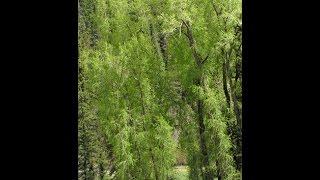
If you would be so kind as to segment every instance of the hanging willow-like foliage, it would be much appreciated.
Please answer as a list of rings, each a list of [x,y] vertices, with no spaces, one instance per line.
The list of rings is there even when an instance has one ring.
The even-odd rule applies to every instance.
[[[105,0],[79,0],[79,89],[79,179],[154,179],[158,180],[174,179],[173,168],[177,163],[177,152],[184,152],[190,179],[241,179],[241,128],[242,120],[241,111],[242,103],[241,94],[242,90],[241,51],[241,0],[235,0]]]

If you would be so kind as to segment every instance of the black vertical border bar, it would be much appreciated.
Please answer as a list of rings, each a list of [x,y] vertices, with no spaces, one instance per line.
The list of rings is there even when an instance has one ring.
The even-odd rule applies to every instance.
[[[78,0],[73,0],[71,1],[65,1],[64,7],[61,7],[65,16],[66,17],[62,17],[62,28],[61,26],[63,37],[62,43],[63,48],[63,52],[65,59],[63,63],[63,75],[64,73],[63,81],[64,79],[63,86],[65,87],[64,96],[62,97],[67,98],[63,101],[68,104],[62,104],[65,118],[63,120],[63,134],[67,136],[62,138],[64,149],[63,155],[64,161],[67,163],[62,164],[64,173],[62,173],[63,177],[60,179],[65,179],[74,180],[78,179],[78,92],[77,88],[78,82]]]
[[[74,0],[72,5],[73,9],[72,23],[71,23],[73,28],[72,35],[72,55],[71,53],[72,61],[72,76],[71,74],[72,80],[72,111],[72,129],[71,127],[72,133],[72,159],[72,179],[78,179],[78,1]]]
[[[243,98],[242,107],[243,124],[242,135],[242,163],[243,161],[242,168],[243,166],[242,173],[242,179],[245,180],[255,179],[255,177],[252,173],[251,162],[252,162],[249,158],[249,153],[254,153],[250,151],[250,129],[252,128],[249,123],[250,119],[249,113],[254,113],[248,109],[252,108],[250,106],[249,99],[250,83],[249,78],[249,74],[251,74],[249,66],[250,57],[249,49],[253,50],[252,49],[252,42],[249,41],[249,36],[253,35],[250,19],[253,15],[249,12],[252,10],[252,7],[249,0],[242,0],[242,26],[243,31],[242,42],[242,78],[243,76],[242,87]]]
[[[262,151],[268,152],[267,146],[269,147],[266,141],[266,132],[268,132],[268,124],[265,122],[270,122],[270,119],[267,115],[271,113],[266,112],[268,105],[266,99],[266,94],[271,94],[272,91],[265,85],[270,81],[271,76],[265,76],[268,68],[274,72],[275,70],[265,65],[270,55],[266,54],[266,50],[269,45],[272,36],[267,37],[268,32],[270,36],[270,30],[272,26],[268,24],[270,29],[266,27],[261,28],[263,24],[267,24],[267,19],[263,17],[265,11],[266,5],[261,5],[258,1],[252,0],[243,0],[242,15],[243,13],[243,37],[242,41],[243,45],[243,82],[242,86],[243,94],[243,120],[242,143],[242,155],[243,165],[242,180],[254,180],[261,179],[268,176],[265,172],[268,166],[268,162],[270,162],[270,156]],[[265,91],[269,93],[263,93],[260,91]],[[263,33],[263,31],[267,31],[267,33]]]
[[[68,98],[67,103],[68,101],[67,113],[68,117],[65,121],[66,125],[64,129],[70,138],[68,141],[64,140],[66,148],[68,151],[67,156],[68,162],[68,166],[64,168],[67,170],[66,175],[64,179],[71,179],[73,180],[78,179],[78,0],[73,0],[71,1],[66,1],[68,6],[64,9],[69,18],[68,21],[63,21],[67,24],[64,24],[66,32],[67,33],[63,33],[68,37],[63,38],[68,39],[66,47],[66,54],[69,60],[66,62],[65,71],[68,73],[64,73],[67,75],[66,80],[67,93],[66,97]]]

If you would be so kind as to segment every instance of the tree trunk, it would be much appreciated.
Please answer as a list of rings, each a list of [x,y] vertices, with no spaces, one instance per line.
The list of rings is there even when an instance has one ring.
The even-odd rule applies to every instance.
[[[159,36],[160,52],[161,50],[163,60],[165,64],[165,70],[169,69],[168,68],[168,58],[167,45],[167,41],[166,37],[164,33],[160,33]]]
[[[213,174],[209,168],[209,161],[208,152],[206,144],[205,134],[204,115],[204,102],[202,99],[198,99],[197,102],[198,125],[199,136],[200,140],[200,148],[202,156],[202,167],[201,167],[203,179],[206,180],[213,180]],[[187,22],[183,21],[183,23],[186,28],[186,32],[184,32],[189,41],[189,45],[191,49],[197,68],[200,72],[200,73],[195,83],[197,86],[202,87],[204,86],[202,78],[202,66],[204,61],[200,54],[198,53],[192,31],[189,22]],[[204,168],[204,173],[202,169],[202,168]],[[209,58],[207,56],[205,59]]]
[[[207,180],[212,179],[212,175],[210,171],[209,169],[208,171],[209,164],[209,160],[207,148],[206,144],[205,133],[204,117],[203,106],[203,100],[198,100],[197,104],[198,108],[198,124],[199,128],[200,144],[201,151],[203,158],[202,156],[203,164],[204,168],[205,166],[205,171],[203,175],[204,179]]]
[[[236,66],[236,71],[235,82],[237,82],[240,76],[241,70],[241,65],[239,61],[237,61]]]
[[[241,114],[237,99],[235,92],[235,85],[233,84],[231,71],[230,70],[230,58],[229,60],[231,53],[231,49],[228,56],[228,54],[226,54],[226,67],[229,83],[230,88],[231,96],[233,103],[234,112],[236,116],[237,122],[241,129],[242,129],[242,123]]]
[[[207,169],[209,166],[209,160],[206,143],[205,134],[204,115],[204,104],[203,100],[199,99],[198,98],[197,102],[198,124],[200,141],[200,151],[201,149],[203,167],[205,167],[205,171],[203,175],[204,179],[206,180],[210,179],[211,173]],[[203,85],[202,81],[200,76],[197,80],[196,85],[201,86]]]
[[[227,77],[226,70],[227,66],[226,68],[226,64],[227,63],[223,62],[223,68],[222,66],[223,70],[223,85],[224,93],[225,95],[228,108],[230,108],[230,97],[227,86]]]
[[[152,152],[152,150],[150,147],[149,149],[151,156],[153,166],[155,174],[155,179],[158,180],[159,180],[159,174],[158,170],[156,166],[156,162],[154,156]]]
[[[226,60],[227,68],[227,73],[229,77],[228,77],[230,88],[231,96],[233,103],[234,112],[236,116],[237,122],[241,129],[242,129],[242,123],[241,114],[237,99],[235,92],[235,87],[232,81],[232,75],[230,69],[230,62],[228,56],[227,58],[227,62]]]

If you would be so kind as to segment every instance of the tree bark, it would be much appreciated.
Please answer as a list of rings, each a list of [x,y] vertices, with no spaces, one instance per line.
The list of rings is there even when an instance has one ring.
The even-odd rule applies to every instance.
[[[165,70],[169,69],[168,68],[168,57],[167,46],[167,42],[166,35],[164,33],[160,33],[159,36],[159,41],[160,49],[164,63],[165,63]]]
[[[204,102],[200,97],[197,101],[197,105],[198,123],[198,128],[200,140],[200,146],[202,157],[202,165],[201,170],[204,166],[205,170],[204,173],[202,170],[202,175],[204,180],[213,180],[213,174],[209,168],[209,161],[208,152],[206,144],[205,134],[204,115],[205,117],[204,110]],[[202,78],[202,68],[203,62],[209,57],[207,56],[204,61],[198,52],[196,48],[196,46],[192,31],[189,22],[187,22],[183,21],[183,23],[186,28],[186,32],[183,32],[186,36],[188,39],[190,48],[191,48],[194,59],[198,69],[200,73],[195,82],[196,86],[202,87],[204,86]]]
[[[224,93],[225,95],[228,108],[230,108],[230,97],[227,86],[227,81],[226,66],[226,62],[223,62],[223,68],[222,66],[223,70],[223,85]]]
[[[155,179],[158,180],[159,180],[159,173],[157,168],[156,165],[155,157],[154,156],[151,148],[149,148],[149,149],[151,156],[153,166],[155,174]]]
[[[201,150],[203,167],[205,168],[205,171],[203,175],[204,179],[207,180],[212,179],[212,175],[210,171],[207,169],[209,166],[209,160],[207,148],[206,143],[205,134],[204,115],[204,104],[203,100],[199,99],[198,98],[197,102],[198,124],[200,141],[200,148]],[[202,82],[201,77],[197,80],[197,85],[200,86],[202,86]]]
[[[240,76],[241,70],[241,66],[240,62],[237,61],[236,66],[236,71],[235,82],[237,82]]]
[[[242,124],[241,113],[238,103],[237,98],[235,92],[235,87],[232,81],[232,75],[230,69],[230,58],[229,60],[231,52],[229,52],[229,56],[227,55],[226,54],[226,59],[227,75],[230,77],[228,77],[230,88],[231,96],[233,103],[234,113],[235,113],[238,125],[240,125],[241,130],[242,128]]]

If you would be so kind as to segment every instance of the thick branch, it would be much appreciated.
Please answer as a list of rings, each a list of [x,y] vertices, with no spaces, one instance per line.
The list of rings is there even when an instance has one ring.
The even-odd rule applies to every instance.
[[[186,34],[184,31],[184,33],[188,39],[189,41],[189,45],[192,51],[192,53],[196,62],[197,65],[200,66],[202,61],[203,61],[201,55],[197,52],[196,47],[196,46],[193,34],[189,24],[189,22],[186,22],[182,20],[183,23],[186,28]]]
[[[230,88],[231,96],[233,103],[234,112],[236,116],[237,122],[240,126],[241,129],[242,127],[242,123],[241,112],[239,107],[238,102],[235,91],[235,87],[232,81],[232,80],[231,76],[232,77],[230,69],[230,58],[229,60],[231,52],[232,48],[229,52],[229,57],[226,53],[226,59],[227,75],[230,77],[228,77]]]

